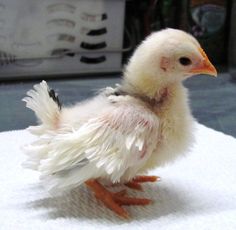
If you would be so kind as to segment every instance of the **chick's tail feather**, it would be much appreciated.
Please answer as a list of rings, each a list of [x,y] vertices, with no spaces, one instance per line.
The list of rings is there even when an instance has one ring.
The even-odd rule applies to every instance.
[[[44,129],[51,130],[57,128],[59,122],[60,116],[61,105],[59,101],[58,97],[55,93],[54,90],[50,89],[45,81],[42,81],[41,83],[34,86],[34,89],[28,91],[27,93],[27,97],[23,98],[23,101],[25,101],[28,108],[35,112],[36,117],[38,118],[40,125],[41,126],[29,127],[30,131],[35,134],[40,134]]]

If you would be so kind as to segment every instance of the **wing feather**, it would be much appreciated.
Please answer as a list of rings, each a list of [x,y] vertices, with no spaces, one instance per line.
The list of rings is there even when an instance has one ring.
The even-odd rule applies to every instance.
[[[66,134],[59,134],[54,137],[48,145],[50,150],[46,159],[41,160],[39,168],[43,176],[50,183],[49,187],[52,189],[66,187],[73,187],[78,185],[91,178],[103,177],[108,178],[113,182],[118,182],[124,177],[131,179],[133,175],[146,161],[153,152],[156,143],[152,141],[158,138],[158,128],[159,124],[158,117],[144,106],[134,102],[133,104],[127,103],[115,104],[111,106],[105,111],[101,113],[95,118],[90,119],[78,129]]]

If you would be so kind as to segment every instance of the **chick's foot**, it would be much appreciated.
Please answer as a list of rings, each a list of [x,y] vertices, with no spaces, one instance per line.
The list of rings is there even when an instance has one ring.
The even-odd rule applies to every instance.
[[[151,203],[151,199],[139,198],[128,197],[124,195],[126,195],[126,191],[124,190],[115,193],[109,191],[102,185],[96,180],[89,180],[84,183],[95,193],[95,197],[99,200],[103,202],[106,206],[120,216],[124,218],[129,218],[129,215],[127,211],[122,207],[120,206],[125,205],[147,205]]]

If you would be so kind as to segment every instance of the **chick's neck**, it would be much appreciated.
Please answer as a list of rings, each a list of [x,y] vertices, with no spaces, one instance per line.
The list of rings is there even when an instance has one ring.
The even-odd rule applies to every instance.
[[[128,81],[125,79],[123,82],[122,86],[122,90],[131,95],[137,98],[139,98],[153,107],[153,106],[158,105],[158,106],[162,105],[166,102],[173,96],[173,92],[175,92],[175,86],[176,88],[178,84],[179,86],[179,82],[169,83],[164,83],[160,82],[158,83],[157,81],[152,83],[148,82],[143,82],[139,85],[137,80],[135,83]]]

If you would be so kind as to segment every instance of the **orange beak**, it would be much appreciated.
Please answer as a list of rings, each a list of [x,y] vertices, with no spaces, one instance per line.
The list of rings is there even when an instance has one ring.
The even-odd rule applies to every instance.
[[[215,68],[211,62],[209,60],[206,54],[202,48],[199,48],[199,50],[203,58],[204,58],[202,62],[201,62],[195,66],[190,70],[190,73],[195,74],[207,74],[215,77],[217,76],[217,72]]]

